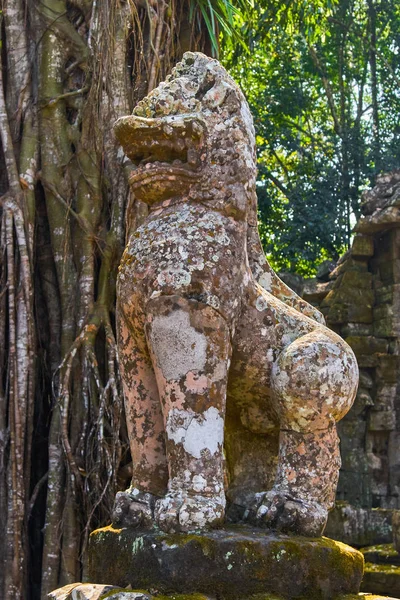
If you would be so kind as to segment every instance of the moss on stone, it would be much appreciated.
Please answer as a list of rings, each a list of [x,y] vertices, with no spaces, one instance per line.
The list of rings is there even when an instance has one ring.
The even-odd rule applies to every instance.
[[[280,596],[289,597],[295,587],[298,598],[321,600],[326,596],[326,589],[331,590],[331,597],[342,591],[354,592],[358,590],[362,575],[363,557],[361,553],[341,543],[325,538],[311,539],[298,536],[279,535],[246,527],[236,526],[217,531],[198,534],[165,534],[159,531],[136,531],[127,529],[117,530],[111,527],[100,529],[92,535],[90,550],[89,573],[92,580],[102,579],[120,587],[130,585],[144,589],[155,588],[167,597],[175,589],[177,600],[200,600],[209,595],[218,595],[229,600],[248,599],[254,594],[259,594],[255,600],[281,600]]]
[[[122,533],[122,529],[115,528],[111,525],[105,527],[97,529],[91,532],[90,537],[92,538],[97,537],[101,538],[102,534],[108,532],[118,534]]]
[[[342,595],[334,599],[336,600],[396,600],[396,599],[386,596],[377,595],[366,593],[358,593],[360,594]]]
[[[159,539],[171,548],[176,546],[181,548],[190,543],[194,543],[200,546],[202,549],[204,556],[211,557],[215,556],[215,541],[207,537],[197,534],[185,534],[180,533],[176,534],[169,534]]]
[[[209,600],[208,597],[202,594],[196,593],[192,593],[194,594],[182,594],[162,595],[158,595],[156,596],[157,600]]]
[[[400,567],[396,565],[384,564],[376,564],[367,562],[365,565],[365,573],[369,572],[370,573],[381,573],[397,575],[400,577]]]
[[[360,552],[364,554],[369,553],[373,553],[379,555],[383,557],[388,557],[392,556],[398,558],[399,555],[393,544],[379,544],[381,545],[368,546],[360,549]]]

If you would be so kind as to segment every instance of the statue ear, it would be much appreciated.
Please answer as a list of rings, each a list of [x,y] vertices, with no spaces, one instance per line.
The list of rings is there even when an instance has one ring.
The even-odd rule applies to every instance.
[[[225,101],[228,96],[230,96],[231,87],[226,81],[220,80],[213,85],[207,92],[204,96],[202,100],[202,104],[206,107],[211,109],[216,108],[222,105]]]

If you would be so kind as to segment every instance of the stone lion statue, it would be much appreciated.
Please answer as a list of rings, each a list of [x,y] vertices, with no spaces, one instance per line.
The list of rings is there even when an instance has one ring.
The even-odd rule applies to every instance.
[[[254,524],[310,536],[321,535],[334,500],[340,462],[338,437],[335,424],[350,409],[357,389],[358,371],[354,354],[342,339],[324,326],[322,315],[292,292],[276,275],[264,257],[257,229],[255,134],[248,105],[240,89],[217,61],[188,51],[169,77],[137,105],[132,115],[117,120],[115,134],[135,167],[130,182],[136,196],[150,207],[146,221],[132,234],[121,261],[118,283],[118,340],[128,428],[134,469],[132,486],[115,508],[114,518],[129,517],[129,523],[144,527],[158,526],[167,533],[219,527],[223,523],[227,508],[231,519],[248,520]]]

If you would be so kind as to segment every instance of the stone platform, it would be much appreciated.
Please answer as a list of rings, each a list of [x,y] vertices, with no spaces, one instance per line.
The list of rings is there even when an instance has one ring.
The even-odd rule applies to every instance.
[[[184,594],[197,593],[225,600],[242,600],[256,594],[262,594],[265,599],[272,594],[287,600],[301,598],[311,600],[333,600],[344,594],[358,594],[363,573],[364,560],[360,552],[344,544],[325,538],[314,539],[278,534],[242,526],[232,526],[224,529],[197,534],[167,534],[156,531],[140,531],[133,529],[115,529],[110,526],[91,533],[89,555],[89,580],[97,582],[106,582],[110,585],[143,589],[163,594]]]
[[[161,595],[153,596],[149,593],[142,591],[129,590],[101,584],[89,584],[75,583],[63,587],[49,594],[49,600],[216,600],[213,598],[199,594],[183,595],[175,594],[171,596],[165,596]],[[398,599],[385,596],[380,596],[360,593],[358,594],[342,595],[334,600],[398,600]],[[263,594],[254,596],[249,599],[242,600],[284,600],[282,597],[271,594]]]

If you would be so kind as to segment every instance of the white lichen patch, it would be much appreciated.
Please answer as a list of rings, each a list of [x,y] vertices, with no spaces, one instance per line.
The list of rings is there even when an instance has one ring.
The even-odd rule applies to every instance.
[[[177,310],[166,316],[155,316],[152,323],[150,336],[157,362],[166,380],[177,380],[186,375],[190,371],[200,371],[204,368],[206,361],[207,340],[203,334],[198,332],[191,326],[190,321],[189,313],[181,310]]]
[[[168,439],[172,440],[177,444],[182,444],[186,452],[193,457],[198,459],[202,457],[202,452],[207,450],[212,455],[221,450],[223,439],[224,421],[215,407],[210,407],[201,416],[192,411],[188,411],[173,409],[170,412],[167,420],[166,431]]]

